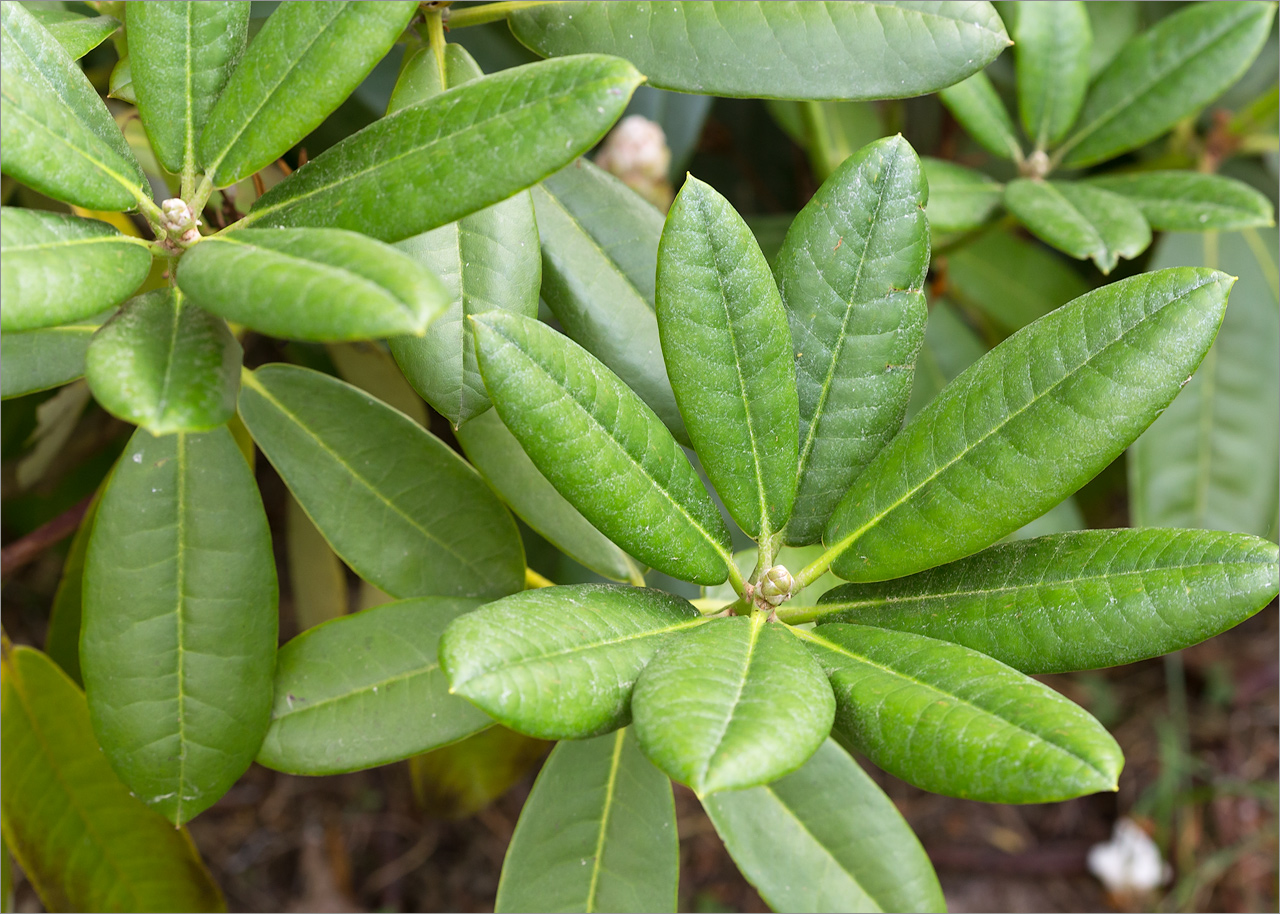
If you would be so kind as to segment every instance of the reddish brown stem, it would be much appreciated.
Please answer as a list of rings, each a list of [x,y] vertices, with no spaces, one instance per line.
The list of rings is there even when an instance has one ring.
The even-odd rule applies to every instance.
[[[87,496],[77,504],[25,536],[0,549],[0,576],[5,577],[34,560],[46,550],[72,534],[79,526],[93,497]]]

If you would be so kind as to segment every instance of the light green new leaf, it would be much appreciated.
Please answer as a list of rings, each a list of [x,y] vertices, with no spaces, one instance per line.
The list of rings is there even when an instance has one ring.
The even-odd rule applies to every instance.
[[[643,670],[632,697],[635,733],[646,755],[672,778],[690,786],[700,797],[722,790],[735,790],[764,784],[798,769],[821,746],[831,728],[836,703],[822,670],[786,625],[766,622],[766,613],[756,612],[749,616],[717,618],[671,642]]]
[[[124,235],[104,222],[62,214],[10,207],[0,207],[0,298],[4,298],[0,316],[0,328],[7,332],[33,330],[81,321],[123,301],[147,279],[153,258],[144,241]]]
[[[501,599],[461,618],[449,627],[440,643],[440,659],[449,677],[450,691],[464,696],[502,723],[525,734],[547,739],[579,739],[608,732],[629,723],[631,691],[641,671],[672,633],[685,632],[702,624],[704,620],[686,600],[654,590],[614,585],[583,584],[530,590]]]
[[[1095,290],[1016,333],[960,375],[874,459],[838,506],[824,536],[836,575],[855,581],[888,580],[971,555],[1045,512],[1106,467],[1166,408],[1206,353],[1220,325],[1233,277],[1212,270],[1183,268],[1138,275]]]
[[[874,99],[907,97],[929,93],[960,80],[989,63],[1010,43],[1002,23],[989,3],[929,2],[876,3],[853,0],[845,2],[777,4],[768,2],[662,2],[626,3],[588,2],[540,5],[514,11],[508,19],[513,33],[524,44],[545,57],[593,51],[630,59],[656,87],[709,95],[802,99]]]
[[[215,803],[251,764],[269,724],[271,685],[277,641],[277,589],[270,534],[253,476],[229,431],[221,428],[202,434],[179,433],[158,438],[140,428],[130,440],[103,495],[86,555],[81,663],[94,730],[112,767],[135,795],[179,825]]]
[[[924,211],[929,192],[917,155],[901,136],[876,140],[845,161],[796,217],[773,268],[789,319],[795,356],[800,425],[798,490],[786,540],[791,544],[816,542],[835,504],[861,470],[899,429],[911,389],[913,364],[923,336],[928,311],[922,289],[929,262],[929,236]]]
[[[282,646],[277,659],[271,724],[256,761],[270,768],[295,774],[320,775],[353,771],[393,762],[458,740],[492,725],[489,718],[461,698],[450,695],[435,652],[440,636],[453,619],[476,608],[481,601],[433,597],[387,603],[309,629]]]
[[[297,366],[271,364],[243,376],[239,414],[260,448],[337,554],[364,579],[396,597],[439,596],[494,598],[520,590],[524,584],[524,553],[514,521],[478,474],[454,451],[409,418],[354,387],[329,376]]]
[[[412,2],[295,2],[281,3],[255,37],[229,78],[218,76],[226,84],[212,108],[205,108],[207,122],[198,138],[198,160],[218,188],[229,186],[270,164],[310,133],[350,95],[389,50],[408,24],[417,6]],[[230,54],[232,42],[228,42],[224,52],[201,46],[200,50],[211,58]],[[139,64],[132,60],[131,65],[138,86]]]
[[[532,189],[542,254],[542,296],[566,334],[616,373],[659,417],[678,442],[690,443],[664,365],[655,310],[657,253],[664,221],[660,212],[622,182],[585,159],[578,159]]]
[[[1151,229],[1137,206],[1120,195],[1080,182],[1053,182],[1017,178],[1005,188],[1004,204],[1030,231],[1048,244],[1078,259],[1091,258],[1103,274],[1111,273],[1120,256],[1130,260],[1146,249],[1151,243]]]
[[[196,307],[178,289],[164,288],[133,298],[95,334],[85,356],[85,377],[96,399],[109,413],[159,435],[182,431],[206,431],[226,423],[235,413],[243,350],[223,320]]]
[[[495,905],[496,912],[574,911],[579,912],[675,912],[677,903],[679,853],[674,802],[669,780],[642,755],[630,730],[623,729],[588,741],[562,741],[548,758],[524,806],[505,857]]]
[[[978,72],[964,81],[946,88],[938,93],[939,99],[976,142],[996,156],[1020,162],[1022,158],[1022,150],[1012,118],[985,72]]]
[[[171,2],[159,3],[130,0],[125,5],[131,80],[141,118],[158,162],[169,172],[182,175],[190,183],[198,167],[196,146],[209,115],[245,48],[250,11],[249,2]]]
[[[1124,197],[1140,209],[1154,230],[1190,232],[1212,230],[1235,230],[1274,225],[1274,210],[1267,197],[1249,185],[1226,176],[1179,170],[1143,172],[1099,177],[1088,180],[1090,184]]]
[[[800,769],[770,784],[741,791],[720,792],[703,799],[703,806],[736,864],[773,910],[814,912],[945,911],[945,902],[935,873],[921,843],[892,802],[841,746],[828,739]]]
[[[45,655],[28,647],[10,647],[6,638],[0,676],[4,750],[0,791],[4,841],[49,911],[143,911],[147,910],[226,911],[225,902],[187,834],[147,807],[116,778],[93,735],[83,692]]]
[[[1124,759],[1116,742],[1092,716],[1051,689],[996,660],[962,646],[911,633],[840,623],[819,626],[814,632],[797,631],[829,674],[837,705],[833,736],[864,754],[880,768],[922,789],[960,798],[999,803],[1039,803],[1063,800],[1091,793],[1115,790]]]
[[[5,173],[53,198],[95,210],[120,211],[136,208],[148,182],[109,112],[78,65],[47,30],[19,3],[0,4],[0,162]]]
[[[695,583],[715,584],[725,579],[731,561],[729,532],[691,464],[655,414],[611,371],[570,340],[536,321],[503,312],[492,312],[475,318],[477,348],[483,377],[498,413],[540,472],[604,535],[648,566]]]
[[[1043,150],[1062,139],[1074,123],[1084,100],[1090,77],[1089,67],[1093,36],[1086,4],[1077,0],[1060,0],[1052,3],[1022,3],[1014,30],[1019,112],[1025,133],[1037,149]]]
[[[178,286],[203,308],[267,334],[294,339],[325,341],[365,339],[405,333],[420,334],[448,305],[448,293],[437,278],[407,254],[355,232],[307,228],[283,230],[240,230],[204,239],[181,258],[177,273]]]
[[[1226,630],[1262,609],[1277,592],[1277,546],[1248,535],[1186,530],[1124,529],[1080,531],[997,545],[958,562],[881,584],[848,584],[825,593],[819,607],[802,618],[845,622],[916,633],[961,644],[1029,673],[1048,673],[1100,668],[1132,662],[1182,649]]]
[[[79,60],[113,34],[121,25],[120,21],[110,16],[80,16],[75,14],[55,22],[42,22],[50,33],[67,52],[73,60]]]
[[[61,386],[78,378],[84,373],[84,356],[93,335],[107,315],[101,314],[78,323],[20,333],[6,332],[0,335],[0,397],[8,399]]]
[[[1004,186],[983,173],[946,160],[925,157],[920,160],[927,180],[928,202],[926,210],[929,228],[935,232],[957,232],[970,231],[982,226],[1001,202]]]
[[[949,292],[957,301],[991,318],[1002,329],[1008,332],[1017,330],[1064,304],[1086,293],[1090,287],[1076,270],[1059,256],[1033,241],[1025,240],[1007,231],[992,231],[947,256],[947,273]]]
[[[281,226],[307,225],[351,229],[390,243],[422,233],[499,202],[541,180],[595,145],[625,108],[630,95],[643,77],[627,62],[596,54],[520,66],[478,79],[382,118],[321,154],[260,198],[242,224]]]
[[[946,300],[936,300],[930,310],[923,346],[917,358],[911,397],[907,412],[908,418],[914,417],[926,406],[956,377],[986,352],[987,348],[974,331]]]
[[[1257,56],[1269,33],[1276,6],[1268,2],[1222,2],[1195,3],[1165,18],[1150,29],[1130,40],[1093,84],[1079,116],[1077,128],[1056,154],[1068,167],[1082,167],[1109,159],[1154,139],[1184,117],[1194,114],[1233,84]]]
[[[764,539],[787,524],[795,494],[798,420],[794,362],[786,314],[768,264],[748,227],[726,199],[708,185],[690,175],[672,204],[662,235],[658,256],[656,283],[657,317],[666,369],[692,442],[713,485],[738,525],[749,534]]]
[[[133,87],[131,70],[129,60],[126,56],[117,61],[110,74],[108,87],[109,87],[108,97],[118,99],[136,105],[137,99]]]

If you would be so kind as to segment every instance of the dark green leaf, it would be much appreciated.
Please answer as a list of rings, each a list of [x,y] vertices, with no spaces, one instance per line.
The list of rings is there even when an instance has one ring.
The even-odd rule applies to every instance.
[[[1090,184],[1125,197],[1140,209],[1152,228],[1161,231],[1178,231],[1233,230],[1274,224],[1273,207],[1266,196],[1245,183],[1225,176],[1186,171],[1155,171],[1105,176],[1089,180]]]
[[[1083,183],[1017,179],[1006,187],[1003,205],[1034,234],[1050,245],[1078,259],[1091,258],[1104,275],[1112,270],[1120,257],[1131,259],[1146,249],[1151,241],[1151,229],[1137,206],[1120,195]]]
[[[983,173],[945,160],[925,157],[920,160],[927,180],[928,202],[926,213],[930,229],[936,232],[955,232],[968,231],[981,227],[1000,204],[1004,186]]]
[[[1019,112],[1025,133],[1037,149],[1042,150],[1062,139],[1074,123],[1084,101],[1090,75],[1089,68],[1092,46],[1092,30],[1085,3],[1074,0],[1061,0],[1053,3],[1021,3],[1013,34],[1015,42]]]
[[[1022,158],[1021,148],[1011,116],[996,92],[988,76],[982,71],[965,80],[942,90],[938,95],[941,101],[966,131],[984,148],[996,156],[1020,162]]]
[[[83,687],[79,655],[79,645],[82,620],[83,586],[85,557],[102,492],[105,487],[105,480],[89,504],[70,544],[51,607],[45,641],[45,651],[77,685]]]
[[[57,22],[44,23],[49,32],[67,52],[73,60],[78,60],[102,43],[120,27],[120,21],[110,16],[76,16]]]
[[[947,256],[949,291],[958,301],[983,313],[1005,331],[1015,331],[1088,291],[1089,287],[1080,274],[1060,257],[1033,241],[1026,241],[1006,231],[993,231]]]
[[[84,356],[93,335],[105,318],[105,314],[88,319],[84,322],[22,333],[7,332],[0,335],[0,388],[3,398],[7,399],[60,386],[78,378],[84,373]]]

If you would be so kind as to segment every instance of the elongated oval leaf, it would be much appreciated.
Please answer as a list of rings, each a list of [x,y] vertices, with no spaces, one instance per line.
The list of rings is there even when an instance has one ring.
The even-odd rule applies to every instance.
[[[829,675],[836,695],[835,737],[865,753],[877,766],[921,788],[950,796],[1000,803],[1042,803],[1115,789],[1124,758],[1116,742],[1096,720],[1052,689],[987,656],[961,646],[915,634],[840,623],[800,633]]]
[[[1103,274],[1109,273],[1121,257],[1132,259],[1148,247],[1151,240],[1151,229],[1138,207],[1119,195],[1082,183],[1016,179],[1006,187],[1003,205],[1033,233],[1052,246],[1078,259],[1091,258]]]
[[[1232,277],[1207,269],[1172,269],[1132,277],[1091,292],[1015,334],[956,378],[872,462],[837,507],[824,537],[837,575],[853,581],[888,580],[970,555],[1045,512],[1103,469],[1164,410],[1207,352],[1221,322]]]
[[[939,92],[939,99],[965,129],[981,146],[999,157],[1016,161],[1022,161],[1022,151],[1011,116],[996,92],[988,76],[982,71]]]
[[[7,332],[0,335],[0,397],[7,399],[60,386],[78,378],[84,373],[84,357],[92,337],[106,316],[99,315],[82,322],[21,333]]]
[[[664,912],[676,910],[679,854],[675,809],[669,780],[642,755],[629,728],[587,741],[562,741],[548,758],[524,806],[505,858],[494,911]]]
[[[352,771],[393,762],[459,740],[492,724],[488,717],[460,697],[451,696],[436,656],[437,642],[450,621],[480,605],[479,601],[434,597],[388,603],[311,628],[281,647],[277,661],[271,724],[256,760],[262,765],[295,774],[318,775]]]
[[[494,598],[522,589],[524,581],[524,554],[513,520],[481,478],[455,452],[410,419],[349,384],[308,369],[274,363],[243,376],[239,413],[260,448],[337,554],[363,578],[395,597],[438,596]]]
[[[945,911],[945,903],[938,880],[920,842],[890,799],[840,746],[829,738],[800,769],[766,786],[714,794],[703,799],[703,806],[736,864],[772,908],[781,911]]]
[[[927,213],[929,228],[935,232],[955,232],[968,231],[981,227],[1000,204],[1004,186],[983,173],[945,160],[925,157],[921,161],[927,181],[928,193]]]
[[[844,162],[795,219],[775,263],[775,274],[789,317],[794,350],[800,421],[800,458],[797,496],[787,534],[789,544],[816,542],[837,501],[867,463],[899,429],[911,389],[913,364],[923,336],[928,311],[922,289],[929,262],[929,239],[924,209],[929,191],[916,154],[901,136],[875,141]]]
[[[855,1],[834,3],[688,2],[550,4],[514,11],[508,19],[513,32],[522,43],[546,57],[592,51],[617,55],[631,61],[659,88],[719,96],[809,99],[866,99],[899,98],[925,94],[961,80],[994,59],[1010,41],[991,4],[946,2],[882,4]]]
[[[223,428],[202,434],[181,433],[157,438],[141,428],[133,435],[103,495],[86,556],[81,663],[94,730],[113,768],[133,793],[178,825],[212,805],[248,768],[267,730],[277,634],[277,589],[270,534],[253,476],[229,432]]]
[[[641,77],[627,62],[595,54],[517,67],[473,81],[381,119],[321,154],[258,200],[243,223],[278,226],[306,225],[352,229],[385,241],[396,241],[430,230],[498,202],[544,178],[592,147],[618,118]],[[502,167],[477,170],[477,163],[489,161],[495,148],[502,148]]]
[[[243,351],[224,321],[196,307],[179,291],[167,287],[134,298],[94,335],[85,357],[85,377],[96,399],[110,413],[160,436],[180,431],[206,431],[226,423],[235,413]]]
[[[205,239],[182,257],[176,278],[180,288],[203,308],[264,333],[289,338],[320,341],[364,339],[404,333],[421,333],[447,306],[448,293],[435,276],[405,253],[354,232],[330,229],[295,229],[287,230],[242,230]]]
[[[0,295],[5,303],[0,311],[0,330],[11,331],[35,330],[80,321],[122,302],[147,279],[153,259],[144,242],[121,234],[104,222],[54,213],[3,206],[0,210],[0,244],[4,253],[0,263]]]
[[[225,911],[225,902],[187,835],[134,797],[113,773],[94,737],[83,692],[44,654],[26,647],[11,648],[5,639],[1,696],[3,728],[2,804],[5,842],[49,911],[148,910]]]
[[[1085,3],[1073,0],[1051,3],[1030,3],[1019,5],[1014,37],[1016,43],[1017,87],[1019,110],[1024,131],[1036,148],[1042,150],[1062,139],[1074,123],[1084,100],[1090,77],[1089,66],[1092,48],[1092,30]]]
[[[653,590],[613,585],[586,584],[528,590],[494,602],[453,622],[440,641],[439,656],[449,678],[451,692],[464,696],[501,723],[523,733],[547,739],[579,739],[611,731],[630,722],[631,692],[637,678],[655,653],[674,633],[685,632],[704,623],[699,613],[683,599]]]
[[[1273,207],[1265,195],[1243,182],[1225,176],[1184,171],[1155,171],[1106,176],[1090,179],[1090,184],[1124,197],[1139,208],[1153,229],[1164,231],[1236,230],[1275,224]]]
[[[719,791],[740,789],[763,784],[796,770],[818,749],[831,729],[835,705],[831,690],[818,666],[785,625],[767,622],[765,612],[717,619],[674,640],[647,665],[636,685],[632,703],[637,738],[649,759],[674,779],[690,786],[700,797]]]
[[[1088,291],[1091,287],[1072,266],[1061,257],[1033,240],[1027,240],[1007,231],[991,231],[947,256],[947,273],[950,293],[956,301],[985,315],[1006,333],[1017,330]]]
[[[265,167],[310,133],[351,94],[392,46],[414,13],[414,2],[343,3],[285,2],[272,14],[248,48],[211,109],[207,108],[207,123],[198,139],[198,159],[217,187],[227,187]],[[139,64],[131,61],[136,88]],[[213,49],[205,47],[202,52],[212,57]]]

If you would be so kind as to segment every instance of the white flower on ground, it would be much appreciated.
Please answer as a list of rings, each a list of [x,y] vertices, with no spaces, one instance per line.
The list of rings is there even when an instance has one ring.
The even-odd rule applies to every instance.
[[[1124,816],[1115,823],[1112,840],[1092,846],[1087,857],[1088,868],[1113,894],[1124,895],[1150,891],[1169,882],[1172,877],[1172,868],[1162,859],[1157,845],[1133,819]]]

